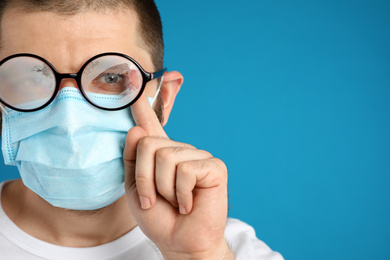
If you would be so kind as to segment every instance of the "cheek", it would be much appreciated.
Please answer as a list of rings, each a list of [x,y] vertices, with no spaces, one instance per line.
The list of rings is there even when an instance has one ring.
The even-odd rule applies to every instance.
[[[136,71],[134,70],[133,69],[130,73],[126,74],[127,79],[129,80],[131,84],[135,89],[135,90],[139,90],[141,86],[140,85],[140,77]]]

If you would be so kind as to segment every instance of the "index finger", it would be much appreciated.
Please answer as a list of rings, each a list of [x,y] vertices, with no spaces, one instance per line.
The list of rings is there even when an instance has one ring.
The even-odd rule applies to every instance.
[[[163,137],[168,138],[168,137],[163,128],[155,112],[151,106],[148,100],[145,91],[138,100],[133,104],[131,108],[133,117],[137,125],[141,127],[146,131],[149,136],[159,136]]]

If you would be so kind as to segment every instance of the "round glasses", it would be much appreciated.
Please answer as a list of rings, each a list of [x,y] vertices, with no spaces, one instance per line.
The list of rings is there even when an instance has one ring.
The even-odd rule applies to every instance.
[[[36,111],[45,107],[53,101],[58,93],[61,80],[65,78],[71,78],[75,79],[79,87],[81,93],[89,103],[98,108],[105,110],[113,111],[123,109],[130,106],[137,101],[144,91],[146,83],[162,76],[166,69],[152,73],[146,71],[132,58],[126,55],[119,53],[103,53],[93,57],[86,62],[76,74],[60,74],[48,61],[43,58],[33,54],[18,54],[10,56],[0,61],[0,102],[12,109],[23,112],[29,112]]]

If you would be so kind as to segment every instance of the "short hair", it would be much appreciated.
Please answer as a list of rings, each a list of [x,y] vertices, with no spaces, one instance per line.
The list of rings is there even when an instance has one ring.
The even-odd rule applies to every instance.
[[[65,16],[70,16],[89,11],[99,11],[120,9],[121,8],[134,11],[137,16],[137,29],[141,37],[139,45],[149,53],[155,70],[159,70],[163,69],[164,57],[164,44],[161,17],[154,0],[0,0],[0,29],[3,16],[6,10],[10,8],[19,8],[28,13],[40,11],[46,11],[56,13]],[[163,121],[162,104],[161,96],[156,103],[156,113],[161,122]],[[2,118],[0,114],[0,131],[2,127]],[[1,30],[0,32],[0,49],[1,47]]]
[[[154,0],[0,0],[0,27],[3,15],[8,8],[19,8],[27,12],[45,11],[57,13],[60,15],[69,16],[81,13],[87,11],[101,11],[121,8],[135,11],[137,18],[137,28],[141,38],[139,43],[151,56],[153,64],[155,70],[163,70],[164,44],[163,39],[162,24],[160,15]],[[0,42],[1,40],[1,31],[0,33]]]

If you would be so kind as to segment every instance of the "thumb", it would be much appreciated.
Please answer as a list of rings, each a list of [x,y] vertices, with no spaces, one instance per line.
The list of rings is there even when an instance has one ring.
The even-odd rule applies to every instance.
[[[139,142],[143,137],[147,136],[147,132],[142,128],[138,126],[135,126],[130,129],[127,134],[123,155],[125,174],[125,184],[126,190],[130,190],[129,189],[135,182],[135,167],[136,161],[137,147]]]

